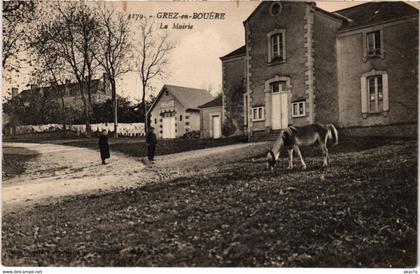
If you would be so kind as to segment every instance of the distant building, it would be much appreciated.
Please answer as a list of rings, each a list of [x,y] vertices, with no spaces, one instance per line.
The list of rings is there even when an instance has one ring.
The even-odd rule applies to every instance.
[[[201,123],[200,138],[212,138],[217,139],[222,137],[222,95],[219,96],[203,105],[199,106],[201,110]]]
[[[416,134],[418,109],[418,9],[402,2],[370,2],[334,12],[324,11],[311,2],[263,1],[244,22],[246,45],[222,57],[223,73],[223,100],[224,120],[229,119],[241,127],[241,120],[249,138],[264,138],[290,125],[304,125],[316,122],[325,123],[333,123],[343,129],[384,135],[386,131],[396,133],[402,129],[407,130],[408,134]],[[239,88],[244,78],[244,88]]]
[[[155,128],[155,132],[159,138],[167,139],[181,137],[187,132],[200,130],[200,111],[199,106],[213,99],[213,98],[209,92],[205,90],[171,85],[164,85],[147,113],[150,118],[151,124],[149,124]]]
[[[30,89],[24,90],[18,94],[17,93],[16,89],[12,89],[12,98],[18,97],[23,100],[25,104],[31,104],[31,102],[38,102],[33,98],[40,96],[49,100],[53,100],[57,101],[61,104],[61,94],[62,92],[66,109],[83,110],[83,101],[82,101],[79,83],[72,83],[66,80],[66,83],[61,85],[40,87],[32,85]],[[106,78],[105,74],[102,79],[95,79],[91,81],[91,103],[93,104],[105,102],[106,100],[111,99],[111,89],[109,81]],[[87,101],[89,97],[86,91],[85,96]]]

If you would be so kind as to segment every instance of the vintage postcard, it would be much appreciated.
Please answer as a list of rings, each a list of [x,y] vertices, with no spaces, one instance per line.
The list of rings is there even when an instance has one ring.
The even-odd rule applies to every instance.
[[[3,273],[39,273],[53,271],[118,271],[152,271],[164,267],[206,271],[223,268],[282,271],[343,271],[338,268],[417,274],[418,172],[418,40],[419,11],[418,2],[294,1],[3,1],[2,94],[2,227],[1,261]],[[95,270],[81,267],[107,267]]]

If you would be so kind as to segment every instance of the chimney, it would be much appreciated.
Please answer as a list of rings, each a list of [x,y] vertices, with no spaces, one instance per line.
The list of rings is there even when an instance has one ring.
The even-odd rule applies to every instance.
[[[15,98],[18,94],[18,88],[12,88],[11,91],[12,98]]]

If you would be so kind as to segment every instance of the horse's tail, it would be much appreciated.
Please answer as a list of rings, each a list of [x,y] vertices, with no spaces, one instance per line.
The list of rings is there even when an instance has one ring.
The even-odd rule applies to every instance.
[[[334,125],[332,124],[327,124],[326,127],[328,131],[328,136],[331,137],[333,144],[333,145],[337,145],[338,143],[338,132]]]

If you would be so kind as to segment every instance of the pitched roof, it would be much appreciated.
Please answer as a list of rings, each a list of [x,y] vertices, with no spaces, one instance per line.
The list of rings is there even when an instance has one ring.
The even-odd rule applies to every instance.
[[[194,109],[198,110],[199,106],[215,98],[207,91],[202,89],[191,88],[172,85],[164,85],[161,90],[153,104],[148,111],[149,113],[153,109],[156,103],[160,98],[162,93],[166,90],[170,93],[182,104],[184,108],[189,109]]]
[[[223,60],[234,57],[245,56],[246,54],[246,45],[243,46],[233,51],[222,57],[219,58],[222,60]]]
[[[419,15],[419,10],[415,8],[410,5],[403,2],[370,2],[340,10],[334,12],[336,13],[352,19],[352,22],[347,22],[341,27],[341,31],[372,25],[385,22],[391,20],[399,19],[403,17],[410,16]]]
[[[222,97],[220,94],[219,96],[212,100],[200,106],[199,107],[199,108],[203,108],[212,107],[222,106]]]
[[[18,96],[29,96],[35,93],[39,93],[41,89],[41,87],[44,95],[45,96],[58,96],[60,95],[56,92],[62,91],[66,91],[66,85],[69,91],[69,95],[79,95],[80,93],[79,83],[69,83],[68,84],[64,84],[55,86],[37,87],[29,89],[24,90],[20,92]],[[91,81],[91,92],[94,93],[102,89],[102,86],[100,85],[100,81],[99,79],[95,79]]]

